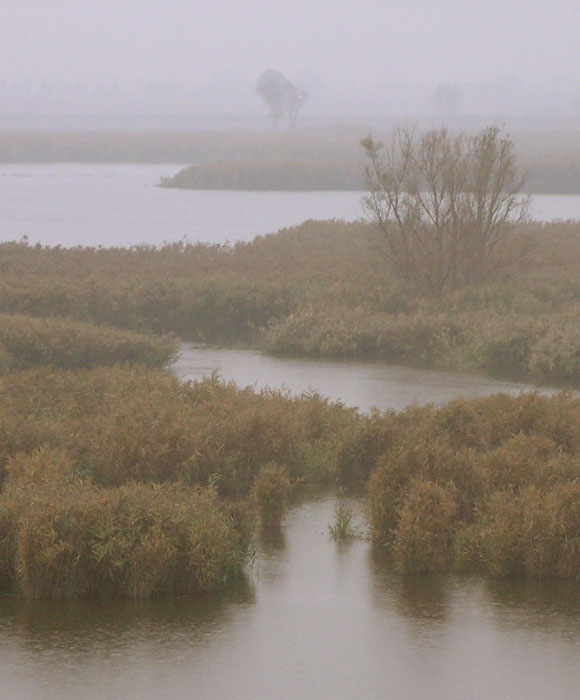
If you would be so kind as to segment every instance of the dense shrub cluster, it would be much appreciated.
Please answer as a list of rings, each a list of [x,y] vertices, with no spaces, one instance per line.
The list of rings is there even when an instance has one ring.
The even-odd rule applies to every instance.
[[[4,376],[0,393],[0,467],[4,484],[0,500],[0,578],[26,597],[130,596],[135,597],[213,589],[240,573],[249,548],[247,508],[234,504],[253,499],[265,523],[279,519],[291,482],[333,482],[338,438],[344,425],[357,419],[353,412],[314,395],[295,400],[276,392],[241,391],[212,377],[202,382],[182,384],[168,373],[139,367],[117,367],[69,372],[46,367]]]
[[[42,456],[52,473],[50,484],[20,480],[11,476],[0,500],[0,547],[2,551],[0,579],[8,581],[19,594],[29,599],[50,598],[122,597],[141,598],[164,594],[182,594],[218,588],[242,574],[247,550],[247,535],[212,491],[166,484],[158,485],[132,484],[114,489],[103,489],[88,484],[54,480],[54,471],[65,458],[55,453]],[[38,461],[39,455],[33,453],[27,461]]]
[[[239,390],[212,377],[197,383],[181,383],[171,375],[142,368],[115,367],[76,372],[66,372],[45,368],[4,376],[0,398],[3,420],[0,424],[0,469],[15,452],[32,450],[43,445],[65,449],[75,463],[75,470],[80,476],[104,487],[116,487],[136,481],[157,483],[174,482],[215,487],[223,496],[245,498],[250,493],[255,476],[265,463],[275,462],[284,467],[292,479],[330,481],[334,478],[332,452],[337,436],[351,419],[352,411],[313,395],[300,400],[289,398],[278,392]]]
[[[138,363],[154,367],[167,366],[176,358],[177,344],[174,339],[140,335],[134,332],[59,318],[37,318],[20,315],[0,314],[0,374],[9,370],[23,369],[38,365],[51,365],[63,368],[78,368],[127,362]]]
[[[201,382],[183,384],[167,373],[135,366],[68,371],[45,367],[4,375],[0,392],[0,463],[4,483],[0,499],[0,580],[30,598],[115,595],[136,597],[201,590],[221,585],[241,572],[249,545],[246,506],[252,503],[265,525],[279,522],[291,486],[303,482],[359,487],[368,482],[370,523],[375,541],[387,549],[402,572],[482,570],[495,575],[580,576],[580,401],[565,394],[549,398],[533,394],[453,402],[441,408],[413,406],[401,413],[362,415],[313,394],[294,399],[278,392],[241,390],[211,377]]]
[[[375,540],[387,547],[398,567],[405,572],[446,571],[454,569],[481,570],[494,575],[506,575],[578,577],[580,573],[580,401],[563,394],[550,398],[532,394],[513,398],[501,395],[478,401],[455,401],[440,409],[425,407],[382,419],[398,428],[376,453],[376,465],[369,482],[370,519]]]

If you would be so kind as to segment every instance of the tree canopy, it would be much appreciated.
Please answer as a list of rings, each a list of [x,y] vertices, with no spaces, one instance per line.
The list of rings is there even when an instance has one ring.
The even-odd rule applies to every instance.
[[[262,73],[258,79],[256,91],[262,98],[268,107],[270,117],[274,127],[278,128],[285,117],[290,127],[295,127],[301,107],[308,97],[308,93],[287,79],[282,72],[269,69]]]
[[[364,205],[371,219],[377,226],[386,249],[386,255],[396,275],[425,292],[438,295],[465,285],[482,283],[513,262],[520,255],[510,248],[510,233],[516,225],[527,218],[528,198],[520,196],[523,180],[518,171],[513,151],[513,142],[493,126],[472,134],[450,133],[445,127],[418,134],[413,130],[398,128],[393,131],[388,143],[377,142],[370,136],[361,142],[366,157],[365,178],[368,190]]]

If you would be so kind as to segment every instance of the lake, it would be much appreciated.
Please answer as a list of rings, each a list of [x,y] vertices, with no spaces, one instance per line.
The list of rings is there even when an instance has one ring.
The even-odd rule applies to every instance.
[[[172,175],[180,169],[180,165],[13,164],[0,166],[0,241],[17,240],[25,236],[33,243],[41,242],[46,245],[130,246],[142,243],[158,245],[183,239],[221,244],[238,240],[249,241],[257,235],[265,234],[312,219],[338,219],[353,220],[363,217],[360,192],[259,192],[175,190],[156,187],[162,177]],[[580,196],[551,195],[533,197],[532,214],[540,220],[580,219]]]

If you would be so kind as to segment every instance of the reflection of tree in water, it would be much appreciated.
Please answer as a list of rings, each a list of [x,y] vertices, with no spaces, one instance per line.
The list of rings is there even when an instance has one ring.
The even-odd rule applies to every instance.
[[[515,578],[507,579],[490,579],[485,581],[484,589],[487,603],[496,612],[495,619],[500,626],[535,629],[551,633],[556,632],[563,637],[578,639],[580,635],[580,582],[557,580],[530,580]]]
[[[375,601],[383,607],[394,607],[403,617],[424,621],[442,622],[446,618],[453,586],[451,576],[438,574],[414,575],[401,575],[394,570],[391,562],[383,547],[372,547],[370,551],[370,564],[373,575]]]
[[[160,653],[186,644],[192,648],[206,643],[207,636],[227,626],[232,616],[240,605],[249,605],[255,602],[253,589],[247,581],[240,581],[226,592],[142,601],[100,601],[28,602],[6,599],[0,601],[0,638],[9,637],[31,651],[46,651],[62,649],[72,655],[109,655],[139,643],[158,646]]]

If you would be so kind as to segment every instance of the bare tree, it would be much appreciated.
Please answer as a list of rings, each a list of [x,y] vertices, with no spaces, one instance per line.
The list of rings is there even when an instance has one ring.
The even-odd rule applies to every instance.
[[[510,233],[517,224],[527,219],[529,198],[520,196],[523,181],[518,173],[513,152],[513,142],[494,127],[490,127],[472,135],[461,133],[453,136],[444,128],[417,135],[414,130],[396,128],[387,144],[376,142],[370,136],[361,142],[366,156],[365,176],[369,194],[364,199],[365,208],[382,235],[388,259],[395,274],[423,291],[440,296],[447,291],[466,285],[484,282],[513,261],[516,257],[510,249]]]

